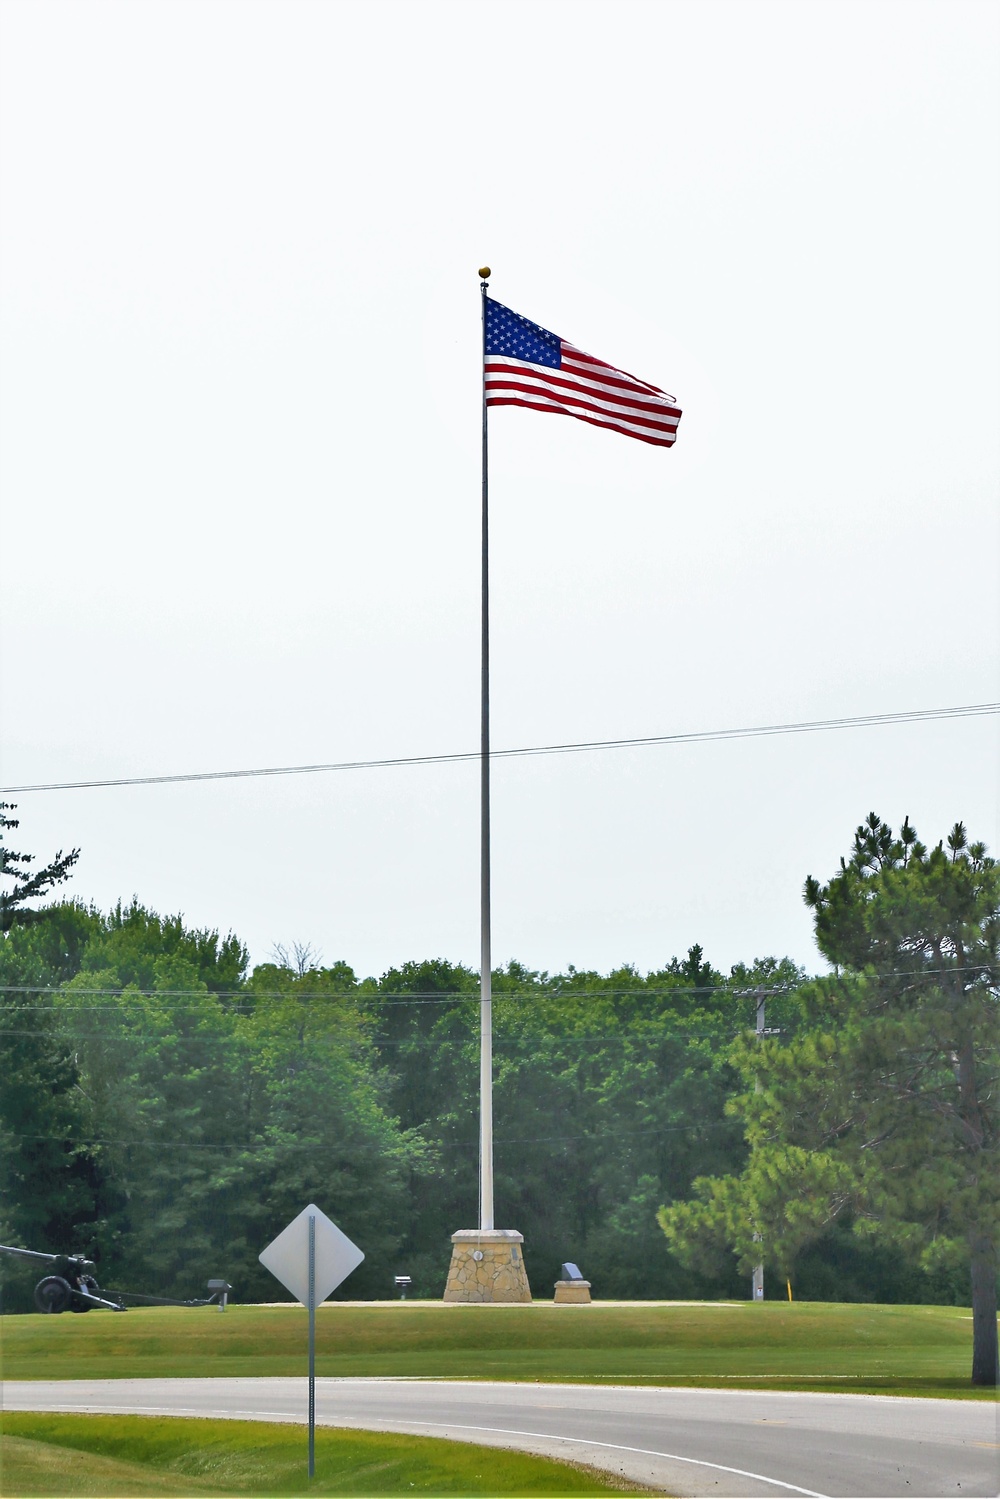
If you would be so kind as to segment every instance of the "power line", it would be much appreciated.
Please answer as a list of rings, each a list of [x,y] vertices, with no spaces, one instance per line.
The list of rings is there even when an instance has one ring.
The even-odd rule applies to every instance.
[[[635,1046],[658,1046],[667,1041],[709,1039],[717,1040],[740,1035],[742,1031],[721,1027],[714,1031],[658,1030],[642,1033],[625,1032],[614,1036],[572,1035],[531,1033],[511,1037],[501,1036],[495,1042],[496,1048],[511,1050],[528,1047],[536,1051],[548,1043],[560,1050],[616,1044]],[[9,1037],[49,1039],[54,1042],[93,1041],[103,1046],[111,1042],[160,1041],[171,1044],[181,1039],[201,1048],[208,1042],[229,1048],[240,1038],[229,1032],[208,1034],[198,1031],[179,1038],[175,1032],[145,1031],[126,1028],[113,1034],[106,1031],[41,1028],[8,1028],[0,1023],[0,1040]],[[374,1048],[440,1049],[450,1044],[473,1048],[478,1040],[478,1031],[471,1029],[467,1034],[452,1039],[435,1036],[414,1037],[400,1040],[366,1035],[355,1036],[336,1031],[307,1031],[303,1042],[335,1041],[348,1046]]]
[[[40,995],[71,1002],[78,996],[101,997],[116,1000],[139,998],[155,1000],[190,999],[201,1001],[197,1006],[163,1005],[171,1013],[204,1011],[204,1001],[227,1002],[241,1007],[241,1012],[250,1014],[258,1001],[282,1000],[352,1004],[363,1014],[379,1008],[481,1003],[478,993],[459,991],[400,993],[363,990],[334,993],[323,991],[260,991],[252,989],[218,991],[160,990],[131,985],[93,989],[0,984],[0,995]],[[578,989],[567,987],[494,993],[494,1002],[528,1002],[544,1005],[552,1001],[632,999],[638,1001],[679,998],[708,999],[721,994],[737,1001],[786,997],[814,984],[854,981],[870,976],[863,971],[820,974],[791,983],[733,987],[731,981],[715,985],[643,987],[641,979],[633,989]],[[938,967],[923,967],[907,970],[895,969],[885,976],[895,979],[955,976],[957,965]],[[997,966],[991,963],[967,963],[962,971],[967,979],[993,975]],[[102,1005],[72,1003],[59,1007],[76,1011],[121,1011],[121,1003]],[[19,1005],[18,1010],[53,1011],[53,1005]]]
[[[732,1130],[740,1126],[727,1120],[708,1120],[690,1124],[671,1124],[647,1130],[629,1131],[584,1131],[579,1134],[497,1140],[498,1148],[540,1143],[556,1143],[584,1140],[608,1139],[615,1140],[654,1136],[670,1133],[688,1133],[712,1130]],[[185,1141],[175,1136],[169,1136],[171,1150],[213,1150],[220,1154],[238,1153],[248,1156],[251,1161],[270,1159],[273,1153],[316,1148],[316,1140],[284,1140],[270,1144],[258,1140],[256,1150],[252,1145],[226,1144],[215,1141]],[[162,1150],[166,1136],[151,1140],[72,1136],[53,1134],[10,1133],[5,1138],[44,1142],[59,1142],[72,1146],[92,1146],[99,1145]],[[418,1140],[434,1152],[456,1150],[479,1150],[479,1141]]]
[[[250,988],[231,990],[190,990],[152,989],[132,984],[95,988],[0,984],[0,993],[23,994],[40,994],[72,998],[80,995],[121,998],[127,995],[153,999],[182,998],[248,1003],[264,1000],[280,1000],[350,1002],[363,1006],[370,1004],[376,1006],[480,1003],[480,995],[467,990],[445,991],[380,991],[362,989],[341,992],[296,990],[269,991]],[[565,986],[518,991],[494,991],[495,1001],[536,1001],[602,998],[662,998],[680,996],[700,998],[722,993],[738,999],[754,999],[763,989],[769,996],[790,993],[796,986],[786,983],[734,988],[731,981],[714,985],[645,987],[640,979],[634,988],[604,989],[577,989]],[[923,973],[952,970],[918,969],[913,972]]]
[[[983,703],[944,708],[842,717],[831,719],[606,740],[531,746],[491,751],[492,760],[677,744],[703,743],[854,728],[989,716],[1000,712],[1000,703]],[[431,755],[144,776],[28,784],[0,787],[0,795],[50,791],[158,785],[417,766],[479,761],[478,750]]]

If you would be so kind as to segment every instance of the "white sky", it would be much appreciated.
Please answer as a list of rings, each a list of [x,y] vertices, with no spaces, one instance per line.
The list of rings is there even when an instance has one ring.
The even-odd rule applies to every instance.
[[[584,348],[675,393],[686,413],[672,451],[514,408],[491,414],[494,746],[696,731],[998,699],[998,8],[975,0],[470,4],[240,0],[4,0],[2,50],[3,784],[446,752],[478,745],[479,264],[493,266],[492,295]],[[800,888],[807,873],[828,877],[870,808],[936,842],[957,818],[998,848],[998,719],[505,762],[494,769],[494,956],[542,967],[658,966],[697,941],[720,967],[770,952],[817,964]],[[122,895],[242,935],[260,962],[275,941],[306,940],[365,974],[426,955],[478,963],[478,780],[474,764],[189,786],[21,794],[21,848],[83,847],[72,891],[106,906]]]

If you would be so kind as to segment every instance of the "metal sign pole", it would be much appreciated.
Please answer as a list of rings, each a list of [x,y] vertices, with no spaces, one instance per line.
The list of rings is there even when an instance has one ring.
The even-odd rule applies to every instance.
[[[258,1256],[259,1260],[308,1311],[308,1475],[311,1480],[315,1473],[315,1319],[317,1303],[322,1303],[365,1258],[364,1253],[314,1204],[308,1204]]]
[[[308,1347],[308,1475],[311,1480],[315,1473],[315,1324],[316,1218],[311,1214],[308,1221],[308,1316],[309,1320]]]

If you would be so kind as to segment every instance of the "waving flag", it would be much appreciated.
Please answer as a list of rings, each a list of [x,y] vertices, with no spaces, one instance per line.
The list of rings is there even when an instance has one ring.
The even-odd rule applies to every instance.
[[[672,446],[681,414],[670,395],[578,349],[560,337],[517,314],[491,298],[485,296],[485,388],[487,405],[518,405],[545,412],[563,413],[656,445]]]

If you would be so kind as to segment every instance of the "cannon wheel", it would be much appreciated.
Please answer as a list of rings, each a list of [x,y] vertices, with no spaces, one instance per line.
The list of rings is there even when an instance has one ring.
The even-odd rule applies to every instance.
[[[63,1277],[53,1275],[43,1278],[36,1286],[34,1292],[34,1301],[39,1312],[55,1314],[64,1312],[70,1305],[72,1300],[72,1287]]]

